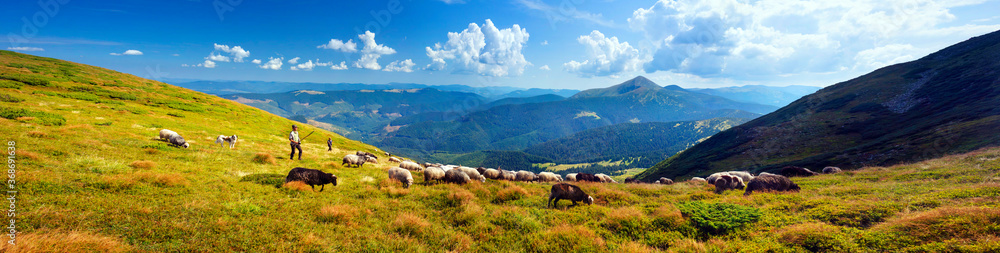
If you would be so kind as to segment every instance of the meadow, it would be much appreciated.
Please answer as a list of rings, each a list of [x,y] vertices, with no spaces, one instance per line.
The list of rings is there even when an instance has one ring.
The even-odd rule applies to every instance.
[[[869,167],[837,174],[792,179],[803,188],[799,193],[756,193],[746,197],[741,190],[715,194],[712,186],[682,182],[672,185],[576,183],[597,200],[594,204],[568,207],[569,201],[560,202],[558,208],[545,208],[551,184],[493,181],[463,185],[427,183],[415,172],[415,184],[408,189],[386,178],[386,169],[396,165],[385,161],[349,169],[340,165],[341,156],[359,150],[380,153],[378,149],[302,123],[300,133],[316,132],[305,140],[303,161],[288,160],[287,133],[294,122],[236,102],[100,68],[0,51],[0,137],[16,142],[17,188],[16,245],[0,244],[2,252],[510,252],[999,252],[1000,244],[1000,148],[991,148],[917,163],[886,167]],[[284,184],[284,177],[293,166],[318,169],[338,175],[340,184],[319,192],[299,183]],[[179,132],[193,145],[188,149],[173,147],[156,139],[158,130],[165,128]],[[215,136],[238,134],[240,138],[234,150],[214,144]],[[327,151],[325,139],[334,139],[334,151]]]

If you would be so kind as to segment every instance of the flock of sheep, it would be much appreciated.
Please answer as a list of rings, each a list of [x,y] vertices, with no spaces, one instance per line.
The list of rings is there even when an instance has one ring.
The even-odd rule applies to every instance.
[[[561,181],[584,182],[618,183],[607,174],[572,173],[567,174],[565,179],[560,175],[550,172],[535,173],[523,170],[517,171],[480,167],[474,168],[463,166],[426,163],[420,164],[410,161],[404,161],[387,153],[390,162],[398,163],[398,165],[387,170],[388,178],[402,183],[405,189],[411,187],[414,181],[411,171],[423,172],[424,183],[439,182],[464,184],[474,181],[486,182],[486,179],[528,182],[555,182],[551,190],[547,206],[554,206],[560,199],[571,200],[575,206],[577,201],[592,204],[594,199],[575,186]],[[755,191],[799,191],[800,187],[787,177],[810,176],[819,174],[803,167],[787,166],[780,171],[782,175],[763,172],[756,176],[746,171],[731,171],[714,173],[705,178],[695,177],[688,181],[694,183],[705,183],[715,186],[715,192],[720,194],[727,190],[744,189],[744,197]],[[312,169],[297,167],[289,171],[285,182],[300,181],[312,187],[320,184],[322,192],[325,184],[337,185],[337,177],[332,174]],[[362,151],[344,156],[341,164],[346,167],[360,167],[366,163],[378,163],[377,155]],[[163,128],[159,133],[159,137],[173,145],[186,148],[190,146],[178,133]],[[237,140],[237,135],[229,136],[220,135],[216,143],[222,145],[229,144],[231,149]],[[823,174],[839,173],[842,169],[835,167],[827,167],[822,170]],[[674,184],[673,180],[663,177],[652,183],[665,185]],[[642,183],[630,177],[624,183]]]

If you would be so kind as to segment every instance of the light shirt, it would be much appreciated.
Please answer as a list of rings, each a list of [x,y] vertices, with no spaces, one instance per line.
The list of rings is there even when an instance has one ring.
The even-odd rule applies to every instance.
[[[299,136],[297,131],[291,131],[289,138],[292,141],[296,142],[300,142]]]

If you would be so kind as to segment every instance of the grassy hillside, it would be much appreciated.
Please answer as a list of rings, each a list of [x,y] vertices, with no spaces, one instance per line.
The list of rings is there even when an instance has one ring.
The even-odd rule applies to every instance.
[[[1000,31],[973,38],[915,61],[889,66],[860,77],[828,87],[801,99],[779,110],[739,126],[726,130],[641,174],[645,178],[701,176],[715,171],[732,170],[763,171],[794,165],[818,169],[828,165],[851,169],[874,165],[881,166],[923,160],[987,147],[1000,145],[1000,136],[995,131],[1000,128],[1000,83],[997,73],[1000,68]]]
[[[111,71],[56,60],[0,51],[0,75],[22,81],[0,81],[5,116],[15,111],[19,116],[0,119],[0,134],[16,142],[18,231],[16,247],[0,242],[0,252],[371,252],[432,252],[451,251],[494,252],[725,252],[748,251],[799,252],[816,251],[873,252],[896,251],[937,252],[997,252],[1000,217],[1000,148],[908,165],[866,168],[840,174],[795,179],[804,189],[799,193],[741,195],[740,191],[716,195],[709,186],[683,183],[668,186],[580,183],[581,188],[596,198],[595,205],[553,209],[543,208],[550,184],[499,182],[425,185],[420,176],[409,190],[385,178],[386,164],[343,169],[335,160],[353,149],[376,151],[371,147],[320,130],[306,143],[304,161],[286,161],[285,132],[291,121],[223,99]],[[336,173],[341,184],[318,193],[296,184],[279,187],[285,173],[296,165]],[[192,142],[191,149],[175,149],[153,139],[160,127],[176,130]],[[233,150],[213,146],[212,135],[238,133],[242,139]],[[317,136],[335,136],[336,152],[325,152]],[[89,87],[89,92],[74,93],[73,87]],[[722,221],[714,210],[729,212]]]

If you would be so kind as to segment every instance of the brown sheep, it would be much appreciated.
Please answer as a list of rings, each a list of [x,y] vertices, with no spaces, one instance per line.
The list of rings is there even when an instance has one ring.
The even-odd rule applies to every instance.
[[[657,183],[665,185],[669,185],[674,184],[674,181],[670,179],[665,177],[661,177],[658,181],[656,181]]]
[[[806,177],[811,176],[818,175],[818,173],[812,171],[806,168],[794,166],[787,166],[783,168],[782,167],[781,174],[787,177],[791,177],[800,176]]]
[[[823,174],[831,174],[843,172],[842,171],[839,167],[835,167],[829,166],[827,167],[826,167],[822,170]]]
[[[714,184],[716,188],[715,193],[720,194],[726,190],[737,189],[742,189],[746,186],[740,177],[727,175],[723,175],[716,179]]]
[[[748,196],[754,191],[792,191],[796,192],[800,190],[800,187],[788,178],[784,176],[767,173],[763,173],[750,181],[745,190],[744,196]]]
[[[547,207],[556,207],[559,200],[564,199],[572,201],[572,206],[577,206],[577,201],[581,201],[587,204],[593,204],[594,200],[591,196],[588,195],[584,192],[577,186],[565,183],[558,183],[553,185],[551,189],[550,196],[547,203]]]
[[[576,178],[576,181],[587,182],[601,182],[601,178],[598,177],[593,174],[585,173],[578,173],[575,178]]]

